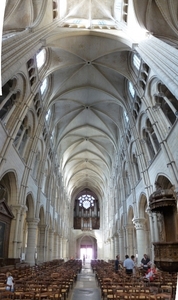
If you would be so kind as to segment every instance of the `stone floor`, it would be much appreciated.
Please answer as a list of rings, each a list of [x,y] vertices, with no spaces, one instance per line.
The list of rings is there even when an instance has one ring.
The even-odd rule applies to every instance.
[[[68,299],[71,300],[101,300],[101,294],[100,290],[97,285],[96,278],[95,280],[95,275],[92,270],[90,266],[90,262],[87,262],[87,260],[83,266],[82,265],[82,269],[81,273],[78,274],[78,276],[76,284],[72,290],[70,294]]]

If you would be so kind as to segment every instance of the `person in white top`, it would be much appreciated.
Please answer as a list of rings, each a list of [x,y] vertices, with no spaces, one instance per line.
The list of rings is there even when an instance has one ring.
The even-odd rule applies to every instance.
[[[126,274],[132,274],[133,272],[133,268],[134,270],[135,265],[134,261],[131,259],[130,259],[128,255],[125,256],[126,260],[125,258],[124,263],[123,265],[126,270]]]
[[[13,292],[14,290],[14,280],[10,272],[7,272],[6,275],[7,279],[6,280],[6,290],[11,291]]]

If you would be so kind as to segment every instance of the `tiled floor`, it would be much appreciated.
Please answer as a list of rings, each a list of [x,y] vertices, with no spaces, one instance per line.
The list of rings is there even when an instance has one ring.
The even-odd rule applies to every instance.
[[[101,300],[101,295],[100,290],[97,285],[96,278],[95,280],[95,275],[92,270],[90,266],[90,262],[86,262],[85,265],[82,266],[82,271],[78,275],[77,281],[70,295],[69,296],[69,300]]]

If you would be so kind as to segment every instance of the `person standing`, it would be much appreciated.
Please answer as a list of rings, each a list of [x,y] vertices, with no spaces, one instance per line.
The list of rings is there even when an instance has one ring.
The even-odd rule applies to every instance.
[[[125,257],[124,264],[123,265],[126,271],[126,274],[132,274],[133,272],[133,268],[134,270],[135,265],[134,261],[130,258],[129,257],[127,254]]]
[[[6,290],[9,291],[14,292],[14,280],[10,272],[7,272],[6,275],[6,279],[7,277],[6,282]]]

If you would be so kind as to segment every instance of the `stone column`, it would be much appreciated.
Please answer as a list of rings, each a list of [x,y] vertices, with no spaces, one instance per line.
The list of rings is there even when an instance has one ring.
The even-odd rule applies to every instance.
[[[54,239],[54,233],[53,229],[49,229],[48,240],[48,259],[49,261],[53,260],[53,253]]]
[[[117,255],[119,254],[119,240],[118,235],[115,235],[114,238],[114,260],[116,256]]]
[[[53,250],[53,259],[57,259],[58,257],[58,235],[55,231],[54,235],[54,239]]]
[[[36,241],[37,229],[37,225],[39,221],[39,219],[27,219],[28,229],[27,246],[25,261],[31,265],[34,265],[35,263],[35,255]]]
[[[63,238],[61,237],[59,237],[60,244],[59,247],[59,251],[60,255],[59,256],[60,258],[64,258],[63,255]]]
[[[66,259],[69,260],[70,259],[69,246],[69,241],[67,238],[66,243]]]
[[[43,262],[45,261],[46,245],[46,232],[47,226],[45,225],[40,225],[39,228],[39,242],[38,246],[39,246],[38,258],[38,262],[42,263]]]
[[[63,257],[65,260],[66,261],[68,257],[68,250],[67,252],[68,241],[65,237],[63,240]]]
[[[140,263],[144,253],[146,253],[146,247],[145,226],[146,219],[144,218],[137,218],[133,219],[133,224],[135,225],[136,231],[137,244],[138,254],[138,266]]]
[[[124,260],[124,241],[123,234],[123,230],[119,230],[118,232],[119,238],[119,252],[120,260]]]
[[[114,237],[113,237],[109,240],[111,241],[110,244],[110,250],[111,250],[109,254],[109,258],[112,259],[114,259]]]
[[[126,232],[127,246],[127,253],[129,256],[130,257],[134,254],[133,245],[133,225],[128,225],[124,228],[126,228]]]
[[[20,258],[22,250],[21,247],[22,247],[23,233],[23,219],[22,217],[26,210],[26,206],[20,205],[13,205],[11,208],[14,215],[14,219],[12,219],[11,224],[11,230],[9,248],[9,257],[18,258]]]
[[[62,253],[63,259],[66,260],[66,238],[63,238],[63,242]]]
[[[103,255],[104,253],[104,260],[108,261],[107,260],[111,258],[109,257],[110,251],[110,240],[109,239],[105,241],[105,247],[106,251],[104,251]]]

